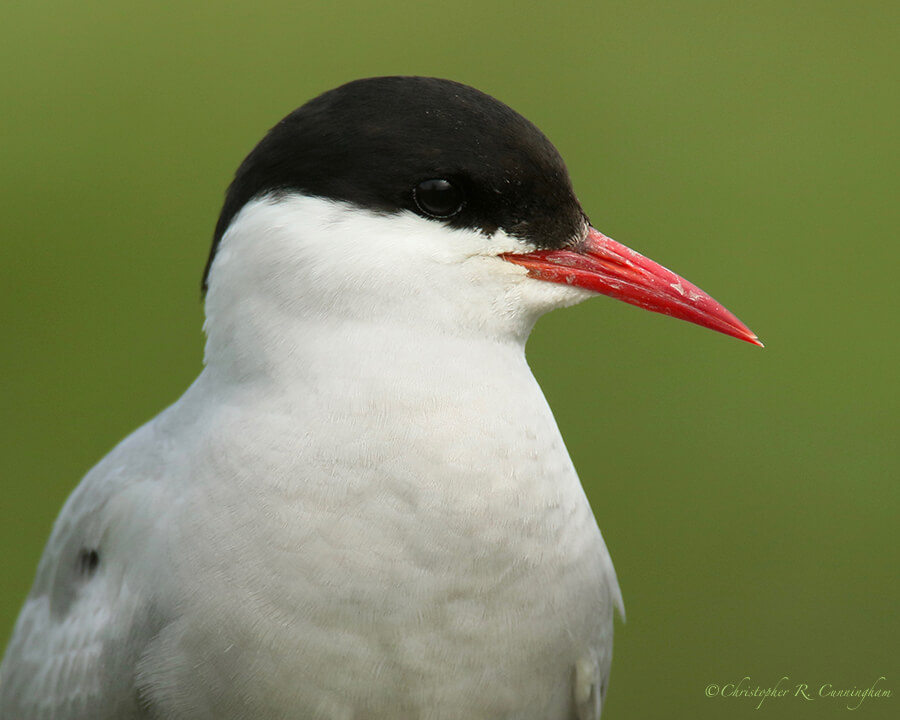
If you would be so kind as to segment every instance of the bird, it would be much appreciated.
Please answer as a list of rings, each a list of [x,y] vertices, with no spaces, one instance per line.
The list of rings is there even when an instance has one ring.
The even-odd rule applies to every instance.
[[[525,357],[525,342],[540,315],[602,294],[761,346],[749,328],[697,286],[596,230],[579,202],[559,151],[536,126],[496,98],[461,83],[430,77],[392,76],[354,80],[309,100],[270,129],[239,166],[226,192],[202,281],[206,337],[203,369],[181,398],[123,440],[82,479],[58,515],[0,666],[0,716],[4,720],[307,720],[457,719],[590,720],[600,717],[610,676],[614,614],[625,610],[612,561],[557,424]]]

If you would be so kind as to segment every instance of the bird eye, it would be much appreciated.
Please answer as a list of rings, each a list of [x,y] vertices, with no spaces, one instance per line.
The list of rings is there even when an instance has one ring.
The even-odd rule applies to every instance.
[[[464,203],[464,199],[462,191],[447,179],[430,179],[420,182],[413,190],[413,198],[416,205],[422,213],[431,217],[440,218],[450,217],[460,211]]]

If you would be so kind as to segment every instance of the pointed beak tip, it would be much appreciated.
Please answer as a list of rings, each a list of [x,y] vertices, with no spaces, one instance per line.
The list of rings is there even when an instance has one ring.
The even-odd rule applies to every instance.
[[[760,341],[757,335],[744,326],[740,328],[735,328],[734,332],[725,331],[724,333],[734,338],[762,348],[765,348],[764,342]]]
[[[765,346],[763,342],[761,342],[757,336],[753,335],[751,339],[749,337],[747,341],[761,348],[765,348]]]

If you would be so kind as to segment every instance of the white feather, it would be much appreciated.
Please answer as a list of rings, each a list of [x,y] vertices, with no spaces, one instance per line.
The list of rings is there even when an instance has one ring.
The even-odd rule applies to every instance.
[[[527,279],[524,269],[498,258],[501,252],[527,250],[517,238],[448,228],[409,214],[386,216],[318,198],[285,196],[252,202],[233,220],[212,267],[207,305],[206,369],[178,402],[115,448],[81,483],[60,515],[0,671],[0,718],[266,720],[305,718],[504,718],[554,720],[597,717],[611,659],[613,607],[622,605],[612,563],[549,408],[524,359],[524,341],[540,313],[590,296],[584,290]],[[94,576],[81,577],[73,569],[82,548],[97,548],[100,560]]]

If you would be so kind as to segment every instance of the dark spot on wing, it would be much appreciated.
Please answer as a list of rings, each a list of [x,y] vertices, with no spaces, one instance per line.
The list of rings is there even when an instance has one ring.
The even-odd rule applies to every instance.
[[[83,578],[91,578],[99,565],[100,559],[98,551],[94,549],[83,548],[78,552],[77,565],[78,574]]]

